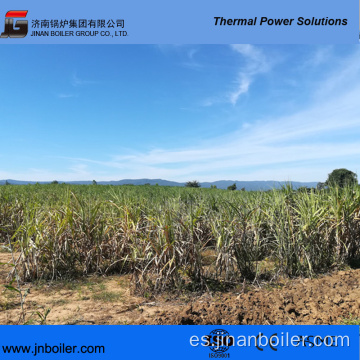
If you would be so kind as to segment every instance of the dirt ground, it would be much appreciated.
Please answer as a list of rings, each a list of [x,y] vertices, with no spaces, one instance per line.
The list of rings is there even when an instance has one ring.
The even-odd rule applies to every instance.
[[[47,324],[341,324],[346,319],[360,318],[360,270],[341,271],[315,279],[298,279],[279,285],[258,287],[246,285],[227,293],[204,294],[200,296],[185,294],[177,297],[172,294],[164,294],[158,297],[140,297],[132,295],[129,289],[130,276],[89,277],[70,282],[60,281],[49,283],[33,283],[20,285],[23,291],[30,289],[24,303],[25,321],[21,318],[20,295],[14,290],[5,290],[4,285],[8,284],[6,277],[10,267],[6,265],[0,265],[0,324],[16,324],[21,323],[38,324],[46,321]],[[11,263],[11,255],[7,253],[0,253],[0,263]],[[51,310],[44,320],[47,309]]]

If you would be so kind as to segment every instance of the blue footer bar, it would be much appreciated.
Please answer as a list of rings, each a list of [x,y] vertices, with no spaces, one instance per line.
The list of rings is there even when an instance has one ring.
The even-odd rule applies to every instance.
[[[325,358],[338,360],[340,356],[348,359],[359,359],[359,326],[313,326],[307,325],[279,326],[164,326],[151,325],[147,326],[95,326],[82,325],[78,326],[0,326],[1,335],[0,346],[0,358],[4,359],[23,358],[62,358],[71,359],[75,358],[84,359],[92,358],[105,359],[142,358],[171,359],[204,359],[213,358],[224,359],[228,358],[277,359],[313,359]]]

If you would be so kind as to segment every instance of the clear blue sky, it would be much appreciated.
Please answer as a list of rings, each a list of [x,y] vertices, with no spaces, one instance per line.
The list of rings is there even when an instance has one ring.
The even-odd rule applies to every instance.
[[[35,180],[116,180],[126,178],[160,178],[178,181],[196,180],[209,181],[225,179],[240,180],[267,180],[324,181],[333,169],[344,167],[358,173],[360,163],[360,46],[335,46],[175,45],[108,45],[76,45],[46,46],[22,45],[2,47],[4,51],[0,61],[1,71],[0,107],[1,111],[0,179]]]

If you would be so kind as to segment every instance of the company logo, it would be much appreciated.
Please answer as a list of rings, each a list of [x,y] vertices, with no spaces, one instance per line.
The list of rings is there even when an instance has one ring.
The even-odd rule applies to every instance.
[[[26,20],[17,20],[14,27],[14,18],[25,18],[27,15],[28,11],[26,10],[11,10],[6,13],[5,18],[5,26],[4,31],[5,32],[1,33],[0,38],[23,38],[27,35],[28,31],[28,21]]]
[[[218,329],[211,331],[209,335],[205,336],[206,342],[205,346],[208,346],[211,351],[216,354],[224,354],[220,357],[228,357],[226,353],[229,349],[229,347],[233,345],[234,341],[234,339],[226,330],[222,329]],[[211,357],[215,357],[213,356],[208,356]]]

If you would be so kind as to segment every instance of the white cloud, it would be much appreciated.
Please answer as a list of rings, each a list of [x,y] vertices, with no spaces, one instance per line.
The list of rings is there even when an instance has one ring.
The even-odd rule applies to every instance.
[[[98,82],[91,80],[86,80],[79,78],[79,77],[75,71],[72,76],[71,83],[73,87],[78,87],[91,84],[95,84]]]
[[[311,53],[309,57],[303,62],[302,67],[304,69],[309,68],[307,67],[313,68],[317,67],[327,62],[330,56],[331,58],[333,54],[333,46],[329,45],[327,46],[323,46],[315,48],[317,49],[312,53]]]
[[[236,104],[238,100],[241,95],[247,93],[251,84],[252,80],[251,78],[248,74],[240,73],[238,77],[237,84],[237,88],[229,94],[228,98],[229,98],[231,104],[236,105]]]
[[[334,66],[332,71],[330,73],[326,74],[326,78],[316,84],[315,95],[316,99],[325,99],[331,96],[333,96],[336,101],[336,97],[347,91],[352,88],[356,88],[359,84],[360,72],[360,48],[356,46],[356,49],[351,56],[345,57],[341,59],[331,58],[330,61],[335,61],[337,66]]]
[[[235,82],[236,85],[234,90],[229,93],[228,98],[231,104],[236,105],[237,102],[240,96],[248,92],[250,87],[256,76],[262,73],[269,71],[271,67],[270,63],[264,54],[261,49],[253,45],[247,44],[234,44],[230,46],[234,51],[241,55],[245,63],[241,68],[238,73]]]
[[[78,97],[78,95],[76,94],[72,94],[60,93],[59,95],[58,93],[58,98],[64,98],[62,99],[67,98],[71,98]]]
[[[249,44],[233,44],[229,46],[231,50],[238,54],[239,61],[238,70],[235,76],[233,83],[228,86],[232,89],[216,96],[209,97],[202,102],[201,105],[207,107],[219,103],[231,103],[232,105],[236,105],[241,95],[248,93],[250,88],[256,77],[267,72],[272,68],[272,64],[260,48]]]

